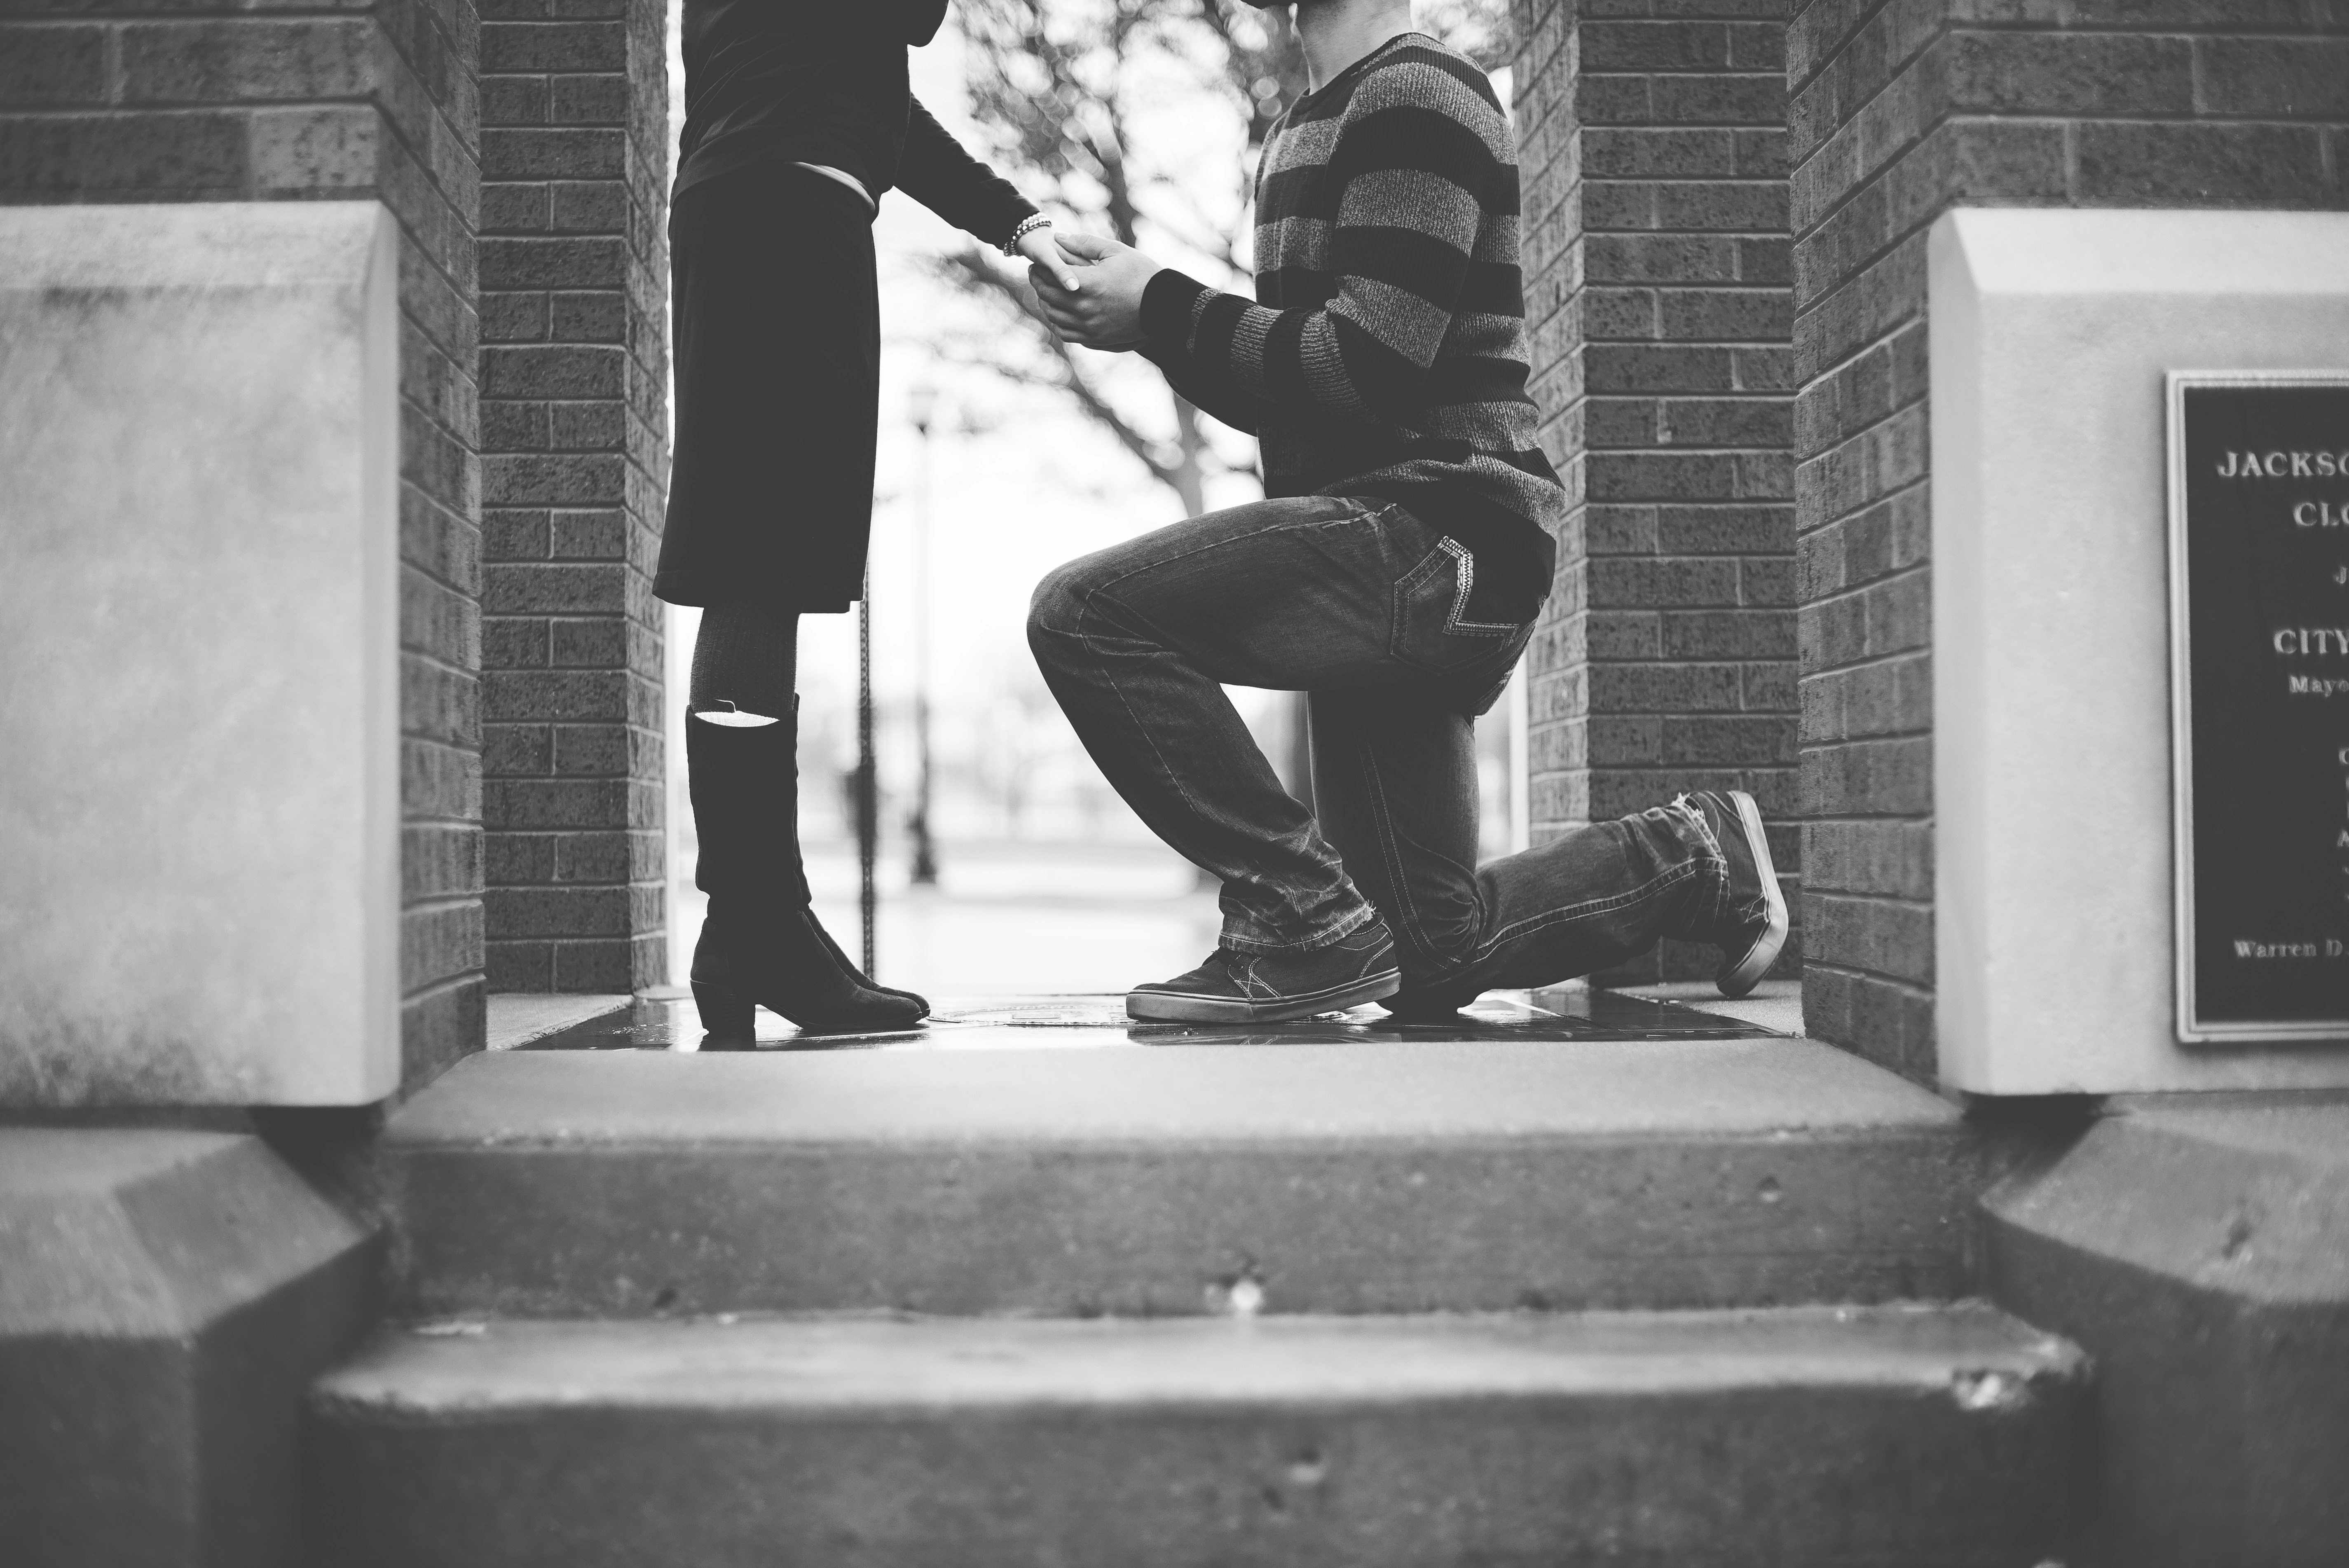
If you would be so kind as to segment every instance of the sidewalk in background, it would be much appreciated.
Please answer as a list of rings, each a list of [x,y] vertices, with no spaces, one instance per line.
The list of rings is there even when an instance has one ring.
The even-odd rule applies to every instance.
[[[1214,947],[1221,922],[1213,891],[1200,891],[1191,865],[1161,845],[957,841],[939,844],[940,883],[933,888],[911,888],[902,846],[891,845],[879,865],[878,979],[934,995],[1123,992],[1138,982],[1170,977],[1195,965]],[[842,948],[855,957],[859,952],[858,872],[854,843],[815,841],[803,848],[817,912]],[[671,890],[671,978],[682,985],[707,902],[688,882]]]

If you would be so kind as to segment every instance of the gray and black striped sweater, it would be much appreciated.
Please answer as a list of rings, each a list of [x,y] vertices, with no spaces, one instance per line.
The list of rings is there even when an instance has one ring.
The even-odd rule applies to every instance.
[[[1171,268],[1153,277],[1141,305],[1145,353],[1178,391],[1210,414],[1259,438],[1268,495],[1337,494],[1393,500],[1468,548],[1475,562],[1470,620],[1528,619],[1548,592],[1565,493],[1537,443],[1528,371],[1518,249],[1518,181],[1512,131],[1487,79],[1471,61],[1423,34],[1396,37],[1294,105],[1266,141],[1256,189],[1257,303],[1216,291]]]

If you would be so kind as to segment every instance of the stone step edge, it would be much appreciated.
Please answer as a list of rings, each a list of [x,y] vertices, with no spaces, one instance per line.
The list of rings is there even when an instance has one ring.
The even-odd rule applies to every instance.
[[[1921,1138],[1969,1143],[1972,1136],[1958,1107],[1836,1049],[1798,1039],[1550,1046],[1493,1041],[1454,1047],[1395,1044],[1151,1052],[849,1053],[700,1057],[654,1053],[502,1053],[466,1058],[391,1116],[384,1147],[394,1159],[475,1152],[683,1148],[886,1151],[1082,1146],[1102,1149],[1561,1144],[1580,1141]]]
[[[1285,1408],[1435,1401],[1682,1396],[1790,1387],[1941,1393],[1969,1413],[2029,1406],[2045,1387],[2074,1386],[2090,1374],[2082,1352],[1978,1300],[1952,1304],[1679,1311],[1216,1318],[948,1318],[869,1315],[734,1315],[665,1320],[450,1319],[396,1326],[313,1385],[312,1408],[331,1421],[460,1422],[587,1409],[868,1415],[1003,1408]]]

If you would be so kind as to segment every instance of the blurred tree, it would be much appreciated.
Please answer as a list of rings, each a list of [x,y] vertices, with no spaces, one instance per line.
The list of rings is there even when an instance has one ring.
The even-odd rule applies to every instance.
[[[1031,198],[1063,222],[1139,246],[1219,287],[1251,294],[1247,215],[1257,153],[1276,121],[1305,89],[1304,63],[1285,8],[1263,12],[1231,0],[962,0],[956,12],[966,44],[970,111],[996,166],[1009,170]],[[1157,382],[1154,395],[1135,384],[1117,387],[1118,369],[1098,358],[1084,362],[1044,328],[1026,281],[972,246],[942,258],[944,275],[1022,325],[1031,352],[1008,355],[999,341],[961,356],[1019,382],[1060,388],[1178,497],[1187,517],[1205,511],[1206,480],[1220,474],[1257,471],[1242,442],[1211,437],[1195,408]],[[1422,0],[1420,25],[1493,68],[1506,52],[1508,0]]]

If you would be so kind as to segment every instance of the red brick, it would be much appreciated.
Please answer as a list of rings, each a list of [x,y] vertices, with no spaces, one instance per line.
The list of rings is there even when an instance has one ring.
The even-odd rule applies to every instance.
[[[247,16],[232,19],[131,23],[119,29],[121,98],[125,103],[230,104],[356,98],[376,87],[374,54],[378,34],[374,22],[365,17],[319,17],[283,20]]]
[[[625,172],[625,134],[616,129],[586,128],[485,129],[482,134],[481,170],[486,180],[585,179],[617,177]]]
[[[542,456],[499,454],[483,459],[483,496],[494,505],[590,505],[620,500],[626,493],[626,477],[620,459],[600,455]]]
[[[400,853],[403,903],[410,905],[429,900],[445,900],[480,893],[483,876],[483,838],[475,825],[440,822],[412,822],[403,825]]]
[[[1931,991],[1899,981],[1812,961],[1806,962],[1803,993],[1806,1032],[1816,1037],[1834,1041],[1886,1068],[1929,1086],[1937,1082]]]
[[[504,887],[547,884],[554,880],[555,846],[563,835],[549,833],[500,832],[491,840],[486,872],[491,880]]]
[[[557,124],[623,125],[627,122],[627,78],[615,75],[574,75],[549,78],[549,119]]]
[[[619,830],[564,832],[550,836],[554,861],[553,882],[568,884],[626,884],[634,880],[651,880],[651,876],[639,878],[633,841],[644,836]]]
[[[1678,129],[1645,130],[1590,129],[1582,133],[1582,165],[1585,174],[1591,178],[1658,179],[1735,178],[1740,173],[1736,133],[1723,129]]]
[[[1939,73],[1946,109],[1957,112],[2041,116],[2137,114],[2185,115],[2194,108],[2194,47],[2187,38],[2117,34],[1957,31],[1950,34],[1937,48],[1931,68]]]
[[[486,909],[502,937],[523,938],[604,935],[627,927],[629,889],[623,887],[493,887],[486,894]]]
[[[481,28],[481,68],[485,76],[541,72],[608,72],[624,70],[627,63],[627,43],[625,26],[617,22],[583,21],[508,23],[486,21]]]
[[[51,114],[34,119],[0,116],[0,191],[36,198],[172,195],[187,199],[227,199],[243,196],[248,190],[247,118],[243,112],[217,109],[196,111]]]
[[[481,903],[475,897],[458,900],[414,904],[402,910],[399,946],[401,989],[406,995],[481,969],[484,934]]]
[[[555,449],[566,450],[593,450],[618,449],[626,443],[626,422],[622,409],[611,402],[565,402],[552,406],[550,440]]]
[[[491,940],[486,946],[486,982],[490,991],[501,993],[552,992],[554,988],[554,944],[544,941]]]
[[[485,670],[481,684],[484,719],[501,722],[545,721],[626,721],[630,717],[627,676],[620,671],[503,671]]]
[[[1648,123],[1671,126],[1780,126],[1785,123],[1785,90],[1783,76],[1775,72],[1764,75],[1713,74],[1651,77]]]
[[[2200,110],[2207,114],[2299,118],[2322,117],[2335,120],[2349,119],[2349,39],[2302,37],[2203,38],[2195,41]]]
[[[1587,20],[1580,26],[1582,68],[1588,72],[1668,71],[1726,67],[1731,64],[1729,28],[1713,22],[1622,22]]]
[[[481,112],[482,126],[498,128],[543,126],[551,122],[550,80],[542,77],[486,77],[481,83]]]
[[[631,311],[626,298],[616,293],[564,293],[552,294],[549,308],[549,335],[557,342],[618,343],[629,335]]]
[[[2349,204],[2349,173],[2326,157],[2326,133],[2314,127],[2222,123],[2088,122],[2077,127],[2075,195],[2084,202],[2149,205],[2220,205],[2339,208]]]
[[[1736,251],[1733,242],[1707,235],[1619,235],[1593,233],[1583,243],[1585,276],[1592,283],[1656,283],[1684,284],[1732,282],[1736,278]]]
[[[481,247],[481,286],[485,291],[616,286],[625,280],[630,260],[624,242],[611,238],[522,239],[485,241]]]
[[[94,26],[70,25],[27,26],[13,20],[0,23],[0,108],[41,108],[104,104],[108,97],[105,28]]]
[[[635,805],[630,781],[623,779],[573,780],[492,779],[484,785],[484,805],[490,818],[504,830],[577,828],[628,828]]]

